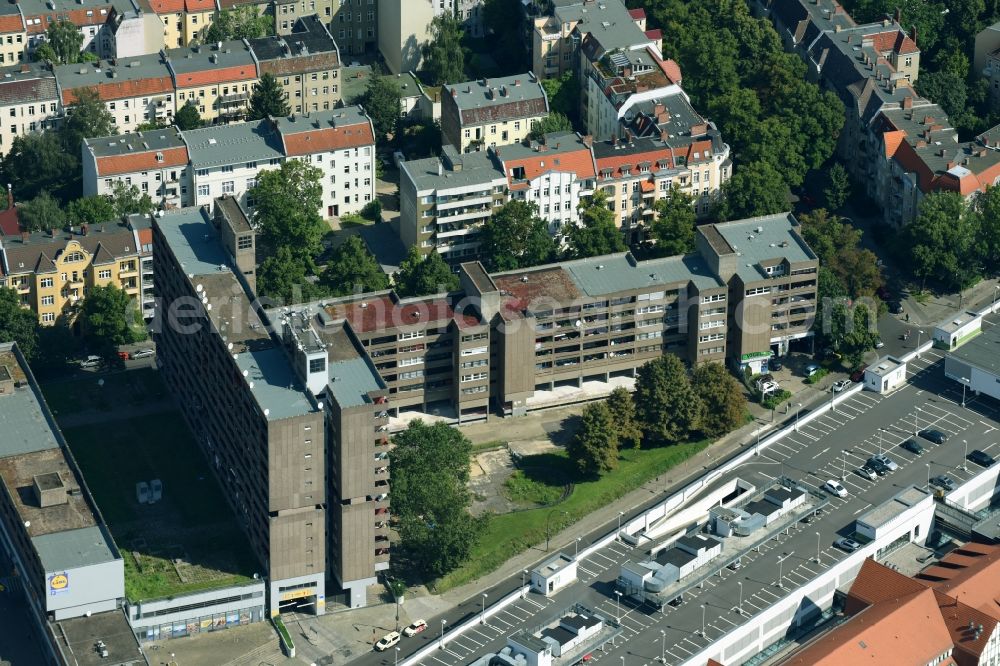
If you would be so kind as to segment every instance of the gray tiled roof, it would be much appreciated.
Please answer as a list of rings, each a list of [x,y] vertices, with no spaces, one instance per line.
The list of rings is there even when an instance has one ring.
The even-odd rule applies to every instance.
[[[52,69],[61,89],[65,90],[100,85],[167,77],[171,74],[159,54],[149,54],[122,59],[115,67],[105,60],[92,63],[57,65]]]
[[[326,54],[333,58],[329,62],[330,67],[339,65],[336,44],[317,14],[298,19],[292,29],[291,34],[272,36],[249,40],[251,48],[260,61],[271,61],[298,58],[302,56]]]
[[[26,243],[19,239],[6,241],[4,245],[7,259],[7,273],[12,274],[32,270],[36,272],[54,271],[55,267],[52,262],[71,239],[77,241],[87,253],[107,257],[116,258],[138,254],[135,238],[132,232],[123,226],[115,224],[107,224],[91,228],[86,236],[77,233],[57,232],[53,238],[47,233],[36,233],[30,235]]]
[[[453,171],[442,165],[441,157],[406,161],[401,164],[401,169],[415,185],[418,192],[430,190],[441,191],[481,184],[485,185],[496,180],[506,180],[503,171],[491,152],[475,152],[463,154],[457,158],[462,160],[462,167],[460,171]]]
[[[27,389],[20,389],[0,398],[0,431],[3,435],[0,439],[0,457],[14,456],[39,451],[58,448],[59,445],[42,409],[41,403],[33,388]],[[8,363],[9,354],[5,354],[0,363]]]
[[[253,161],[260,161],[283,157],[281,138],[267,119],[227,125],[218,125],[184,132],[183,137],[188,146],[191,163],[194,168],[202,168]]]
[[[54,76],[49,72],[32,68],[27,72],[21,72],[19,67],[4,70],[0,79],[0,104],[5,105],[34,102],[41,103],[58,100],[58,92]]]
[[[702,290],[726,286],[711,271],[706,262],[698,255],[677,256],[638,262],[629,252],[566,262],[560,265],[570,276],[578,288],[589,296],[600,296],[621,291],[636,290],[652,290],[669,285],[686,285],[689,281]]]
[[[602,52],[628,47],[650,41],[630,17],[627,9],[621,0],[602,0],[596,3],[591,2],[585,3],[580,0],[574,2],[558,3],[553,14],[562,23],[580,21],[576,29],[583,35],[590,35],[602,46]]]
[[[221,50],[214,45],[207,45],[175,48],[165,50],[172,68],[178,75],[236,66],[254,66],[254,60],[249,48],[240,40],[233,40],[221,43]],[[183,87],[184,81],[178,80],[177,87]]]

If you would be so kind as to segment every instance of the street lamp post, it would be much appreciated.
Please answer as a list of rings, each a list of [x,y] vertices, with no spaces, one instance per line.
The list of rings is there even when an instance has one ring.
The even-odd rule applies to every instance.
[[[394,664],[394,666],[398,666],[398,657],[399,655],[400,649],[399,647],[395,647]]]
[[[915,437],[918,433],[919,426],[918,421],[918,416],[921,409],[916,406],[914,416],[914,435]]]
[[[963,388],[961,405],[964,409],[966,406],[966,388],[969,382],[969,378],[960,378]]]
[[[930,463],[925,463],[925,465],[927,472],[927,489],[929,493],[930,491]]]
[[[776,586],[783,589],[783,562],[790,557],[795,552],[792,551],[778,558],[779,570],[779,577]]]
[[[742,615],[743,613],[742,603],[743,597],[743,584],[741,580],[737,582],[739,589],[739,604],[737,610],[738,614]]]
[[[706,606],[703,602],[701,605],[702,613],[702,624],[701,635],[703,638],[706,637]]]
[[[485,616],[486,602],[488,595],[487,593],[482,593],[482,607],[481,624],[486,624],[485,620]]]
[[[846,456],[847,452],[846,450],[842,452],[842,470],[841,481],[844,481],[846,478]]]
[[[440,648],[442,649],[444,648],[444,644],[443,639],[445,626],[447,622],[447,620],[445,619],[441,619],[441,625],[440,644]]]
[[[578,554],[579,544],[582,538],[578,537],[575,541],[575,548],[574,559],[578,559]]]
[[[619,511],[618,516],[618,529],[616,535],[616,541],[620,541],[621,529],[621,522],[624,515],[624,511]]]
[[[522,570],[522,600],[525,596],[525,590],[524,592],[525,584],[525,578],[528,573],[528,571],[526,570]]]
[[[880,427],[878,430],[879,436],[879,454],[882,455],[883,453],[883,428]]]
[[[620,657],[622,666],[625,666],[625,656],[623,655]]]
[[[661,629],[660,634],[661,632],[661,663],[665,663],[665,637],[666,631]]]
[[[820,553],[821,547],[820,543],[821,535],[819,531],[815,532],[817,539],[817,548],[816,563],[819,564],[821,560]]]
[[[923,331],[922,330],[918,330],[918,339],[916,349],[916,354],[917,358],[920,358],[920,340],[923,333]]]
[[[798,431],[799,416],[799,412],[802,406],[802,403],[797,403],[796,405],[795,426],[795,430]]]
[[[760,429],[759,424],[756,430],[756,439],[755,452],[754,456],[759,455],[760,439]]]
[[[962,468],[963,471],[967,471],[968,441],[963,438],[964,452]]]
[[[1000,285],[996,285],[994,290],[993,297],[993,302],[991,308],[991,312],[995,313],[996,309],[997,296],[1000,291]]]
[[[616,618],[618,623],[620,624],[621,620],[620,603],[622,595],[621,591],[615,590],[616,600],[616,609],[617,616]]]

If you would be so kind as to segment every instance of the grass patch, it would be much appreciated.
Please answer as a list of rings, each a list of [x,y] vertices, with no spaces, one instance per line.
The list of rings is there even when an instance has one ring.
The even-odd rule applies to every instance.
[[[341,227],[344,228],[358,227],[373,224],[373,221],[367,219],[356,213],[348,213],[339,217],[339,222]]]
[[[931,299],[931,293],[925,290],[920,290],[912,293],[911,297],[919,304],[924,305]]]
[[[820,368],[814,373],[810,376],[805,379],[803,383],[810,384],[816,384],[826,376],[830,371],[824,368]]]
[[[769,395],[761,401],[761,405],[768,409],[774,409],[782,403],[789,399],[792,395],[790,391],[782,389]]]
[[[496,450],[506,446],[507,442],[503,440],[492,440],[485,442],[472,445],[471,454],[474,455],[488,451]]]
[[[531,478],[521,470],[517,470],[504,482],[504,494],[512,501],[526,505],[547,505],[556,503],[562,496],[566,486],[555,485]]]
[[[113,429],[104,424],[64,429],[64,434],[124,559],[126,595],[132,602],[248,582],[260,567],[182,417],[176,411],[140,418],[115,421]],[[156,478],[163,482],[163,499],[152,505],[139,505],[135,495],[135,483]]]
[[[280,616],[277,616],[272,619],[273,623],[281,638],[286,648],[286,653],[290,653],[295,648],[290,634]]]
[[[80,413],[90,411],[102,411],[106,412],[125,407],[139,407],[162,400],[168,395],[158,371],[148,368],[143,368],[109,375],[93,376],[65,381],[55,381],[42,384],[42,391],[48,404],[56,416]],[[103,385],[98,384],[98,380],[103,380]]]
[[[492,516],[468,561],[459,568],[434,582],[431,587],[434,593],[438,594],[476,579],[496,569],[513,556],[546,539],[546,523],[551,517],[550,528],[553,534],[632,491],[653,478],[674,467],[708,446],[708,440],[651,449],[630,449],[621,451],[618,468],[597,479],[576,483],[567,499],[556,506]],[[562,470],[567,468],[569,462],[565,452],[559,451],[525,458],[524,463],[538,469]]]

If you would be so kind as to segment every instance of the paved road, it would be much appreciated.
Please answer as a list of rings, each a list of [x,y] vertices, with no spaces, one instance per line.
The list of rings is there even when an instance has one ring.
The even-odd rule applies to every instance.
[[[887,397],[862,391],[763,452],[757,461],[740,467],[738,475],[762,488],[781,473],[816,487],[847,470],[844,483],[850,494],[846,499],[833,498],[823,517],[808,526],[798,525],[789,534],[776,537],[745,558],[739,572],[723,570],[720,577],[709,579],[704,588],[687,594],[683,606],[656,611],[623,601],[620,610],[628,639],[606,653],[595,652],[594,660],[626,661],[626,666],[646,664],[660,657],[661,640],[668,663],[678,663],[745,619],[736,612],[742,582],[744,609],[748,615],[780,598],[778,557],[787,557],[781,568],[785,586],[799,584],[846,556],[832,545],[838,536],[852,533],[854,518],[912,484],[924,487],[928,476],[946,473],[962,483],[978,470],[971,462],[963,472],[964,438],[972,449],[978,448],[1000,456],[1000,405],[987,399],[969,396],[964,409],[961,405],[961,390],[943,377],[943,355],[934,349],[909,366],[910,384]],[[645,559],[648,545],[637,550],[616,542],[580,562],[580,582],[548,600],[532,594],[465,635],[447,642],[447,646],[423,662],[432,666],[461,666],[504,645],[506,636],[523,627],[533,629],[552,620],[578,601],[613,618],[620,612],[611,588],[623,561]],[[852,472],[880,448],[878,431],[882,429],[882,447],[901,467],[893,474],[872,482]],[[928,451],[918,457],[900,449],[898,444],[913,436],[914,427],[942,429],[950,439],[941,447],[922,441]],[[440,618],[428,618],[431,627],[419,637],[402,640],[401,658],[440,636]],[[449,625],[476,613],[481,606],[474,599],[445,617]],[[393,654],[371,654],[358,660],[362,664],[391,664]],[[506,585],[486,592],[495,600],[521,583],[517,576]],[[816,564],[817,530],[820,535],[820,563]],[[603,535],[615,528],[613,523],[599,530]],[[706,635],[701,637],[703,603]]]

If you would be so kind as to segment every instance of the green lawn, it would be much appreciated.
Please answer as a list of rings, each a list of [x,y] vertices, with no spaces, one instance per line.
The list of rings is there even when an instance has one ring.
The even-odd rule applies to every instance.
[[[150,368],[143,368],[109,375],[91,376],[77,379],[48,382],[42,384],[42,391],[50,408],[56,416],[79,413],[92,410],[99,411],[110,411],[123,407],[135,407],[163,399],[168,394],[158,372]]]
[[[517,470],[504,482],[504,494],[512,501],[526,505],[547,505],[556,502],[562,497],[565,487],[548,482],[542,479],[533,478],[521,470]]]
[[[464,565],[433,583],[431,587],[436,594],[469,582],[496,569],[509,559],[530,547],[545,541],[547,519],[553,534],[612,502],[687,459],[708,446],[709,442],[705,440],[681,445],[643,450],[629,449],[621,452],[618,468],[596,480],[576,483],[572,492],[566,500],[553,506],[532,510],[492,516],[482,536],[469,559]],[[569,463],[565,453],[561,451],[525,458],[523,464],[534,470],[547,468],[551,470],[564,469]],[[551,483],[560,485],[563,479],[553,477]],[[537,481],[541,480],[537,474],[529,474]]]
[[[245,582],[260,569],[219,488],[179,413],[169,412],[146,417],[117,421],[113,423],[64,429],[64,434],[125,561],[126,594],[131,600],[148,599]],[[155,478],[163,481],[164,499],[153,505],[140,505],[135,499],[135,483]],[[178,566],[174,558],[180,558],[184,561]]]

